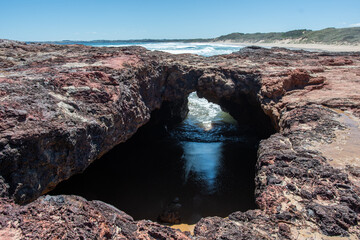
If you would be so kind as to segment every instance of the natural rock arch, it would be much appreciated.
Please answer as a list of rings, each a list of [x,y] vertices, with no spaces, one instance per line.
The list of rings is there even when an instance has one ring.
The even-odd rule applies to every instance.
[[[202,57],[184,56],[174,60],[161,59],[170,55],[163,53],[154,53],[148,52],[141,48],[131,48],[132,58],[140,58],[144,63],[128,68],[109,68],[105,63],[103,67],[88,67],[72,73],[59,73],[50,77],[48,85],[44,86],[39,90],[34,86],[40,83],[36,81],[26,83],[29,95],[37,101],[44,98],[51,107],[45,109],[50,118],[43,128],[38,133],[32,132],[27,138],[21,137],[21,139],[11,138],[5,144],[4,155],[2,174],[10,184],[10,192],[19,203],[26,203],[49,191],[59,182],[68,178],[72,175],[83,171],[91,162],[100,157],[116,145],[129,139],[139,127],[149,121],[152,113],[154,122],[179,122],[185,118],[187,109],[187,95],[196,90],[200,96],[218,104],[235,117],[237,121],[250,123],[266,135],[271,131],[271,125],[263,112],[258,96],[261,87],[259,74],[249,71],[221,68],[199,68],[190,64],[181,62],[183,58],[195,58],[196,62]],[[31,131],[28,120],[23,124],[19,113],[10,109],[9,114],[15,115],[19,125],[25,125],[23,131]],[[126,48],[115,54],[121,57],[113,57],[114,61],[124,58],[122,54],[126,53],[130,50]],[[33,108],[30,104],[28,109],[24,110],[24,118],[28,118]],[[154,57],[159,58],[156,63],[148,61]],[[37,76],[41,73],[35,68],[33,75]],[[73,63],[70,68],[79,69],[77,64]],[[136,61],[128,56],[127,62]],[[107,55],[109,50],[102,49]],[[57,67],[62,70],[69,67]]]
[[[42,197],[25,206],[16,205],[11,198],[20,203],[26,203],[47,192],[59,182],[81,171],[117,144],[126,141],[141,126],[148,122],[153,111],[169,104],[169,109],[176,109],[184,104],[182,100],[194,90],[211,101],[218,103],[240,122],[244,116],[255,121],[260,128],[266,125],[260,122],[264,114],[270,118],[272,125],[278,132],[260,143],[258,153],[256,181],[256,202],[260,209],[246,212],[235,212],[225,219],[215,217],[202,219],[195,228],[196,237],[207,239],[232,238],[273,238],[294,239],[311,230],[319,236],[340,236],[354,238],[359,237],[358,218],[360,206],[358,183],[359,179],[357,162],[351,162],[353,152],[345,150],[347,146],[360,141],[357,134],[360,112],[358,71],[360,64],[359,53],[314,53],[281,49],[246,48],[237,53],[209,58],[189,54],[177,55],[148,51],[142,48],[96,48],[78,45],[62,46],[43,44],[27,44],[0,39],[0,103],[0,205],[4,214],[0,218],[5,230],[0,229],[0,234],[11,232],[30,238],[46,238],[64,229],[62,224],[54,224],[53,217],[66,216],[68,226],[79,230],[86,219],[98,219],[104,228],[96,221],[86,225],[94,228],[90,231],[82,231],[87,238],[121,237],[134,238],[156,235],[186,240],[186,234],[146,221],[135,222],[127,215],[103,203],[69,196]],[[340,146],[339,137],[350,135],[353,142],[347,141],[341,158],[331,155],[331,149]],[[80,217],[88,214],[89,218],[73,218],[62,214],[76,211]],[[32,230],[43,223],[37,232]],[[69,236],[77,236],[67,229]],[[244,109],[245,113],[238,114],[239,109]],[[257,111],[249,111],[254,105]]]

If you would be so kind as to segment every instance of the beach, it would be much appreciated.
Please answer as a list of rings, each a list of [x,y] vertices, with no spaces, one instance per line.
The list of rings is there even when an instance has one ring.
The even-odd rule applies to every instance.
[[[295,43],[291,43],[283,41],[273,42],[275,43],[251,42],[243,42],[223,41],[218,41],[213,43],[221,44],[244,46],[257,46],[269,48],[274,47],[281,47],[291,49],[298,49],[314,51],[321,51],[342,52],[349,52],[360,51],[360,45],[332,45],[313,43],[315,44]]]

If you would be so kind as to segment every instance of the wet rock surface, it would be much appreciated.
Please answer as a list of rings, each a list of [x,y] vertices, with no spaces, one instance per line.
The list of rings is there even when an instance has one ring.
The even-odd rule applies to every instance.
[[[0,39],[0,237],[11,239],[67,238],[150,239],[275,239],[329,238],[336,235],[340,239],[360,239],[360,230],[358,225],[360,209],[360,151],[357,147],[360,111],[360,53],[314,53],[276,48],[268,49],[250,47],[233,54],[205,58],[191,54],[176,55],[148,51],[140,47],[114,48],[99,48],[76,45],[70,46],[28,44]],[[127,140],[154,115],[162,122],[180,121],[185,115],[186,95],[194,91],[209,100],[219,104],[241,122],[250,122],[261,131],[278,131],[260,143],[258,154],[255,197],[259,209],[233,213],[226,219],[215,217],[204,218],[196,225],[193,236],[149,221],[134,221],[130,216],[102,202],[90,201],[74,196],[41,196],[69,177],[84,170],[90,164],[116,145]],[[342,150],[340,156],[334,153],[334,149]]]

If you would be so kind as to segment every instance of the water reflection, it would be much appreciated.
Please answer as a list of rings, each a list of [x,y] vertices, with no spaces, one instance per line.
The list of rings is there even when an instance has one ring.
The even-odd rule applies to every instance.
[[[189,176],[193,176],[191,180],[201,186],[201,192],[208,194],[214,194],[217,190],[217,181],[222,162],[222,149],[224,142],[234,142],[239,140],[236,121],[228,114],[222,111],[219,105],[209,102],[203,98],[199,98],[195,91],[189,95],[189,112],[187,117],[182,124],[172,131],[174,137],[180,141],[184,152],[183,156],[184,164],[184,173],[185,177],[184,181],[185,185],[189,180]]]
[[[184,183],[186,184],[188,180],[190,173],[193,172],[195,176],[194,177],[197,182],[204,185],[206,191],[210,194],[216,192],[216,181],[218,174],[218,172],[221,167],[221,150],[223,143],[221,142],[204,143],[202,142],[181,142],[184,152],[183,158],[184,158],[185,179]]]

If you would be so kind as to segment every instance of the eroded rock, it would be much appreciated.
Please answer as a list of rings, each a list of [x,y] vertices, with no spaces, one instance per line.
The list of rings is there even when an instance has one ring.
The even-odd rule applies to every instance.
[[[89,201],[77,196],[49,196],[47,195],[39,198],[28,205],[20,206],[10,202],[1,201],[0,229],[0,237],[8,237],[8,239],[102,239],[185,239],[191,239],[186,234],[168,227],[163,226],[159,224],[144,220],[140,221],[134,221],[132,217],[110,205],[100,201]]]
[[[296,239],[314,236],[325,239],[331,235],[346,239],[360,238],[359,222],[360,204],[360,179],[358,174],[360,150],[356,148],[344,148],[342,144],[349,129],[357,129],[360,115],[360,53],[315,53],[277,48],[269,49],[250,47],[233,54],[205,58],[191,54],[175,55],[159,52],[152,52],[139,47],[111,48],[98,48],[78,45],[68,46],[41,44],[28,44],[0,39],[0,176],[0,236],[12,239],[49,238],[65,234],[68,238],[161,239],[188,239],[188,235],[149,221],[135,221],[128,215],[104,203],[86,200],[75,196],[39,196],[51,190],[56,184],[85,169],[91,162],[100,157],[116,145],[128,139],[153,116],[159,122],[179,121],[184,118],[186,111],[184,100],[190,92],[197,91],[199,95],[219,104],[240,122],[252,123],[254,127],[269,134],[274,129],[279,132],[260,142],[258,153],[255,196],[259,209],[233,213],[226,219],[215,217],[204,218],[196,225],[193,238],[198,239]],[[342,147],[341,156],[334,154],[326,146],[336,149]],[[360,141],[360,135],[351,134],[351,142]],[[17,203],[29,203],[22,206]]]

